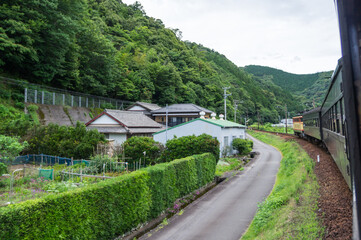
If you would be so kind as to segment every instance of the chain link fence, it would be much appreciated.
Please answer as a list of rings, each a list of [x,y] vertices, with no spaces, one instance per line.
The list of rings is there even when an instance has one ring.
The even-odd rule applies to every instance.
[[[59,105],[75,107],[98,108],[107,108],[123,110],[133,104],[133,102],[111,98],[104,97],[81,93],[72,91],[68,91],[56,88],[26,82],[9,78],[1,77],[0,75],[0,82],[7,84],[15,85],[23,88],[24,94],[24,102],[27,103],[45,104],[52,105]]]

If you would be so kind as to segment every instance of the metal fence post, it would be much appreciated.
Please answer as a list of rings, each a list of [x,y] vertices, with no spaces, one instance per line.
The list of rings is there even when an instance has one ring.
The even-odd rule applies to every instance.
[[[88,96],[86,99],[86,106],[88,109]]]
[[[77,106],[81,107],[81,96],[79,96],[79,105]]]
[[[42,91],[42,95],[41,98],[42,96],[41,103],[44,104],[44,91]]]
[[[63,104],[65,107],[65,94],[62,94],[63,98]]]
[[[55,105],[55,92],[53,92],[53,105]]]
[[[36,105],[37,101],[37,90],[35,90],[34,95],[34,102]]]
[[[27,103],[27,97],[28,89],[26,88],[23,90],[25,91],[24,94],[24,102]]]
[[[73,108],[74,97],[75,96],[71,95],[71,105]]]

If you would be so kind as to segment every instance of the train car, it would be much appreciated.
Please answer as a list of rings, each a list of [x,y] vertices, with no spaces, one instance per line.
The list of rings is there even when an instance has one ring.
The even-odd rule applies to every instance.
[[[346,124],[345,124],[348,154],[351,167],[353,202],[353,239],[361,239],[361,233],[360,231],[361,227],[361,0],[335,0],[336,9],[338,14],[339,25],[341,40],[341,44],[343,64],[342,74],[343,82],[343,90]]]
[[[321,127],[322,132],[321,133],[323,142],[332,156],[342,174],[350,188],[352,188],[351,183],[351,177],[350,166],[348,158],[346,152],[346,136],[345,115],[345,111],[342,80],[342,61],[340,58],[338,65],[331,78],[331,82],[329,88],[327,92],[321,108],[321,116],[322,120]]]
[[[302,116],[295,116],[297,117],[293,117],[293,128],[295,135],[300,136],[304,135],[303,134],[303,121]]]
[[[312,139],[320,142],[322,139],[321,123],[321,108],[319,107],[311,110],[303,114],[303,124],[304,134],[307,138],[311,137]]]

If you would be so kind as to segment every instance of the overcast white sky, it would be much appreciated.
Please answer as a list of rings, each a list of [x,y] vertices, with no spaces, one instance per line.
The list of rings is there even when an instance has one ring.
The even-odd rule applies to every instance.
[[[337,16],[333,0],[139,0],[148,16],[161,19],[167,28],[178,28],[183,34],[183,40],[199,43],[224,55],[238,66],[243,66],[253,64],[274,67],[289,72],[298,74],[334,70],[341,53]],[[123,0],[124,3],[131,4],[135,2],[134,0]]]

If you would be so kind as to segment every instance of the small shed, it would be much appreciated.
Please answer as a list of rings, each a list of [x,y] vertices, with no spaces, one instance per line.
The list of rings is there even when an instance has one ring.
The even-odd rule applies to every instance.
[[[207,134],[217,139],[220,143],[220,152],[221,156],[234,154],[237,152],[232,147],[233,139],[237,138],[246,139],[246,126],[240,124],[225,120],[211,119],[198,118],[175,126],[155,133],[153,135],[154,140],[165,144],[167,140],[170,140],[176,137],[183,137],[183,136]]]
[[[114,140],[114,145],[120,145],[129,138],[133,136],[141,136],[152,137],[152,134],[156,132],[164,129],[163,125],[156,122],[145,115],[141,112],[122,111],[118,110],[111,110],[107,109],[96,117],[86,123],[87,129],[97,129],[99,132],[104,134],[106,138],[110,140]]]

